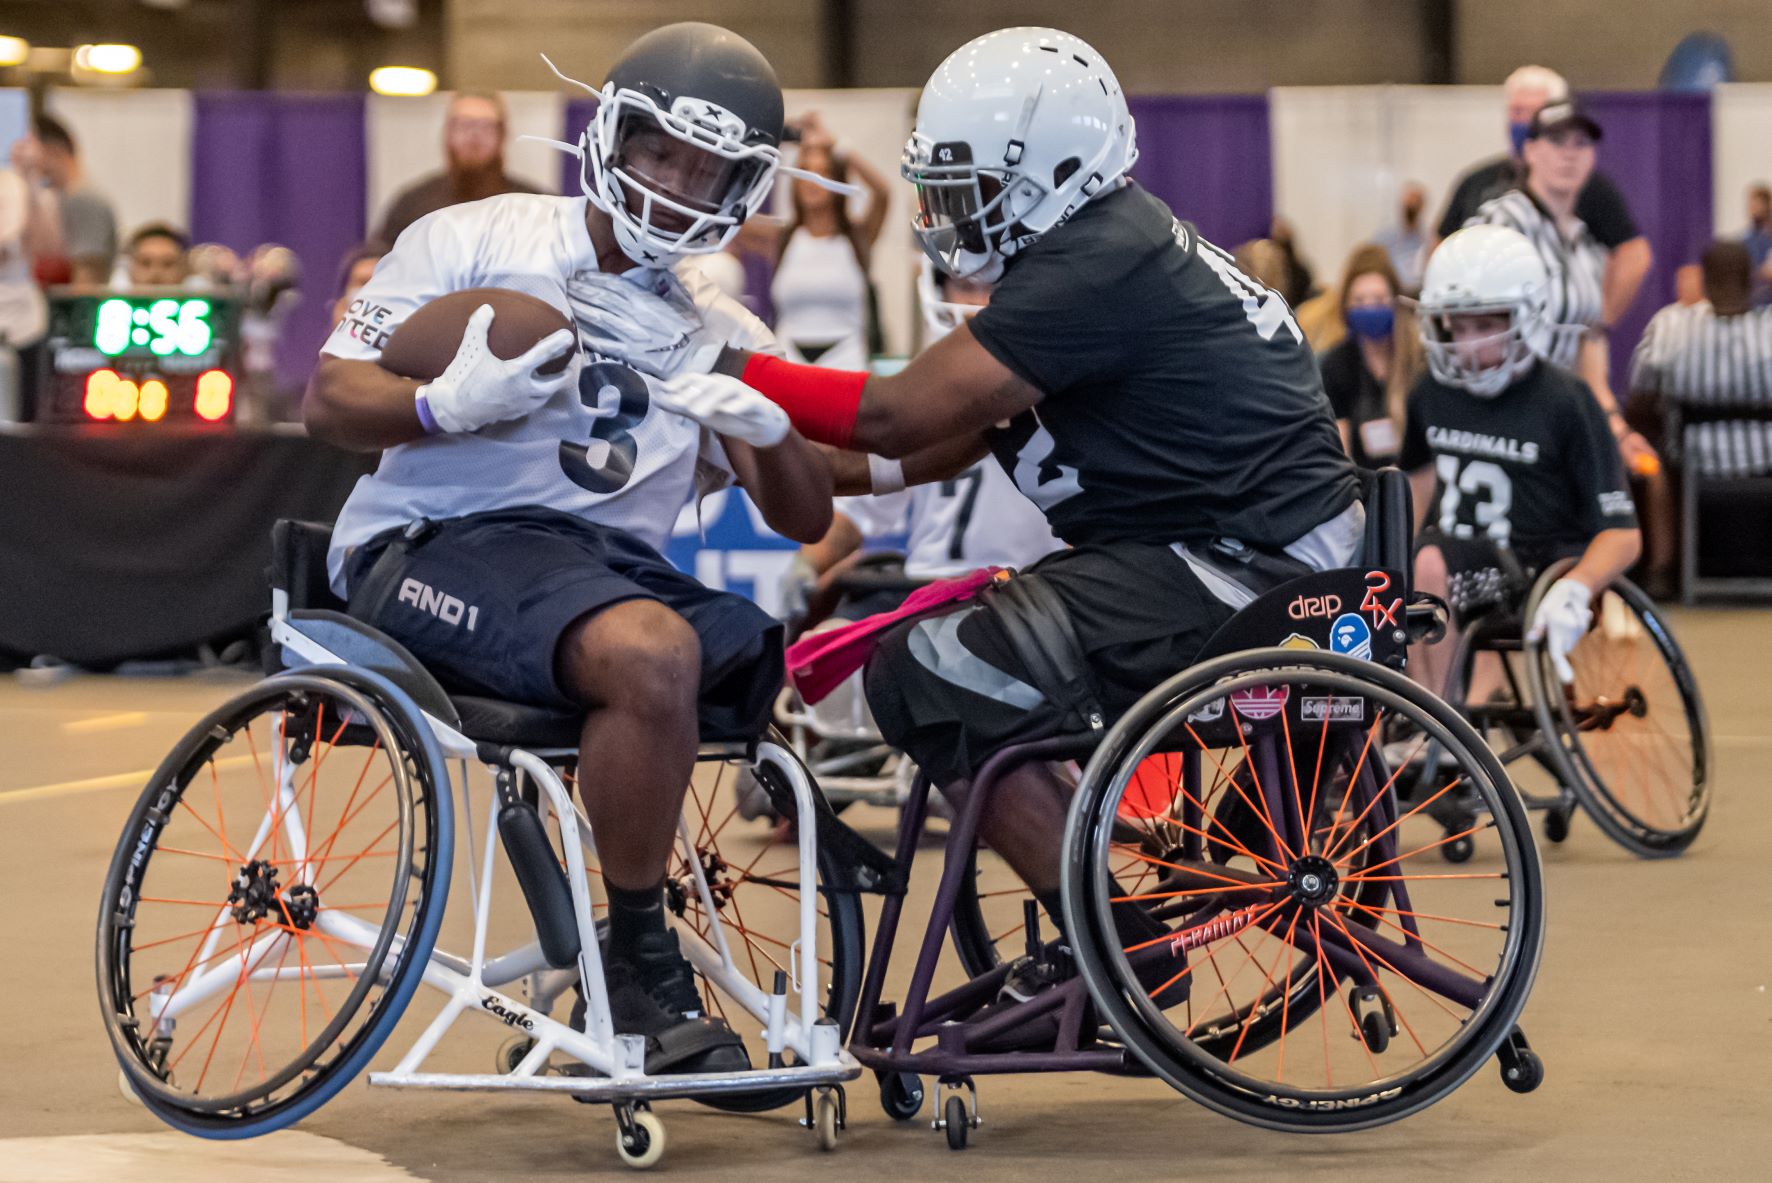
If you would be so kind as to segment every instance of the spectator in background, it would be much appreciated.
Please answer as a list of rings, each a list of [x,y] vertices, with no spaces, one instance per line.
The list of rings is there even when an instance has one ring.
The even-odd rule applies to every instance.
[[[1423,216],[1426,197],[1425,188],[1419,182],[1408,182],[1402,188],[1399,200],[1399,221],[1376,234],[1374,241],[1388,252],[1400,294],[1412,296],[1419,291],[1429,245],[1429,241]]]
[[[352,249],[341,262],[336,287],[337,296],[332,311],[332,323],[335,328],[343,319],[357,293],[371,279],[378,261],[388,253],[388,247],[380,241],[367,241]]]
[[[1752,278],[1752,302],[1756,307],[1772,304],[1772,188],[1764,182],[1759,182],[1750,187],[1748,194],[1748,225],[1742,241],[1749,255]]]
[[[131,287],[166,287],[182,285],[189,275],[188,256],[190,242],[187,236],[170,225],[161,221],[140,226],[131,236],[127,245],[127,284]]]
[[[107,284],[117,250],[116,220],[110,201],[87,182],[75,142],[63,123],[42,113],[34,119],[33,135],[19,139],[13,150],[14,165],[29,181],[45,185],[55,196],[58,214],[36,245],[36,273],[41,283]]]
[[[748,244],[755,250],[758,235],[767,240],[763,248],[774,257],[775,270],[770,292],[775,311],[774,332],[794,360],[844,369],[864,369],[878,334],[869,274],[872,252],[883,227],[890,193],[886,179],[863,159],[841,151],[815,111],[799,120],[800,143],[797,166],[843,183],[853,174],[868,189],[868,206],[859,218],[851,218],[848,198],[800,179],[792,182],[792,216],[786,224],[761,222]]]
[[[534,193],[540,190],[504,172],[504,152],[507,130],[507,111],[502,98],[493,92],[461,92],[454,94],[448,104],[444,126],[445,170],[414,183],[395,197],[375,238],[391,245],[410,224],[429,213],[448,206],[510,192]]]
[[[1286,219],[1276,216],[1271,223],[1270,240],[1279,250],[1284,262],[1284,276],[1282,284],[1274,285],[1290,306],[1295,309],[1318,292],[1311,269],[1298,249],[1294,229]]]
[[[1349,259],[1336,297],[1348,332],[1340,343],[1318,357],[1325,389],[1335,413],[1344,446],[1356,464],[1370,469],[1394,462],[1399,451],[1407,396],[1424,369],[1421,347],[1412,317],[1399,306],[1400,283],[1387,250],[1375,243],[1356,248]]]
[[[34,403],[34,388],[40,345],[48,324],[45,298],[32,277],[29,247],[35,220],[41,216],[34,188],[14,169],[0,169],[0,423],[27,419]]]
[[[1751,307],[1752,273],[1750,250],[1741,242],[1719,240],[1709,245],[1701,262],[1705,300],[1694,304],[1674,304],[1659,310],[1649,322],[1632,358],[1630,421],[1669,451],[1678,451],[1681,441],[1665,438],[1667,404],[1676,403],[1696,408],[1747,401],[1756,391],[1772,407],[1772,307]],[[1654,594],[1665,596],[1673,590],[1672,572],[1677,545],[1671,489],[1664,489],[1652,504],[1648,582]],[[1754,453],[1762,471],[1772,462],[1772,430],[1762,422],[1737,430],[1726,422],[1704,425],[1703,439],[1732,441],[1743,459]],[[1686,458],[1688,466],[1697,461],[1705,472],[1728,470],[1728,457]]]
[[[1504,85],[1511,153],[1473,168],[1458,180],[1438,227],[1437,237],[1443,239],[1469,222],[1481,205],[1522,183],[1526,166],[1523,151],[1533,116],[1549,101],[1567,101],[1570,94],[1566,81],[1558,73],[1540,66],[1523,66],[1511,73]],[[1616,324],[1632,304],[1653,262],[1651,246],[1638,228],[1620,191],[1604,174],[1593,172],[1578,195],[1574,213],[1588,228],[1604,254],[1600,324],[1605,330]]]
[[[1532,345],[1545,360],[1575,372],[1587,383],[1617,436],[1627,469],[1642,472],[1655,465],[1654,451],[1640,434],[1627,429],[1609,381],[1609,358],[1602,326],[1604,251],[1578,213],[1578,198],[1592,174],[1601,126],[1573,102],[1565,99],[1542,107],[1532,118],[1523,150],[1527,170],[1521,187],[1483,203],[1470,223],[1505,225],[1524,234],[1544,264],[1550,279],[1546,315],[1547,340]]]

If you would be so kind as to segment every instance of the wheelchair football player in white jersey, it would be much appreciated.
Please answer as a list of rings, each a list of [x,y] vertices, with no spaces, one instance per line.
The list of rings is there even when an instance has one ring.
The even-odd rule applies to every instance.
[[[708,769],[750,765],[784,814],[813,810],[817,793],[796,760],[764,733],[782,674],[781,626],[746,600],[701,586],[658,554],[679,511],[698,488],[736,480],[780,533],[810,542],[829,527],[830,468],[777,410],[757,400],[737,407],[697,381],[697,367],[725,346],[772,349],[769,331],[686,263],[722,247],[768,194],[778,169],[783,100],[773,69],[749,42],[717,26],[684,22],[642,36],[612,68],[579,144],[583,197],[511,194],[438,210],[404,231],[326,344],[303,407],[309,432],[337,446],[383,453],[377,471],[358,482],[335,527],[280,522],[274,541],[272,633],[280,672],[211,713],[174,751],[145,789],[112,863],[98,945],[102,1006],[128,1089],[173,1127],[231,1139],[278,1130],[313,1111],[366,1067],[423,981],[448,999],[414,1049],[373,1083],[393,1086],[554,1091],[614,1105],[623,1159],[650,1166],[664,1146],[650,1100],[675,1095],[747,1112],[801,1101],[827,1149],[841,1120],[841,1083],[859,1071],[839,1046],[860,979],[859,905],[837,885],[841,861],[818,857],[812,825],[774,866],[721,850]],[[475,292],[509,309],[514,291],[548,304],[566,325],[510,359],[498,355],[491,304],[474,309],[428,382],[379,364],[413,314],[452,293]],[[437,1040],[463,1014],[487,1016],[510,1030],[494,1074],[425,1069]],[[534,921],[530,943],[499,957],[485,947],[500,844]],[[435,951],[460,811],[475,929],[471,956]]]
[[[935,580],[960,576],[984,566],[1019,569],[1062,547],[1042,513],[988,455],[948,480],[888,492],[837,498],[831,530],[819,542],[803,547],[784,587],[790,627],[799,636],[896,609],[910,592]],[[816,704],[806,704],[790,685],[782,690],[775,708],[776,722],[838,811],[857,801],[889,807],[903,802],[915,773],[914,764],[883,741],[867,707],[859,672]],[[920,261],[917,284],[924,348],[946,336],[989,302],[990,285],[939,273],[926,257]],[[772,815],[768,797],[751,777],[740,777],[741,816]],[[904,551],[868,549],[868,540],[897,535],[905,537]]]

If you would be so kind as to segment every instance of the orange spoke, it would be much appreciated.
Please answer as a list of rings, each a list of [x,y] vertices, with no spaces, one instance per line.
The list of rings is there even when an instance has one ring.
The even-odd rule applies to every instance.
[[[1348,900],[1352,907],[1370,912],[1378,922],[1402,934],[1406,939],[1415,941],[1480,979],[1486,979],[1493,976],[1485,973],[1454,956],[1444,949],[1416,933],[1412,933],[1365,905],[1353,900]]]
[[[1261,820],[1276,843],[1276,849],[1281,852],[1288,858],[1292,857],[1290,850],[1275,831],[1263,805],[1260,810],[1251,802],[1234,775],[1226,773],[1224,767],[1215,754],[1208,749],[1191,724],[1186,724],[1187,730],[1200,745],[1203,752],[1211,756],[1220,773],[1225,775],[1225,782],[1244,802],[1255,815]],[[1259,781],[1257,777],[1256,786],[1259,795]],[[1246,739],[1243,743],[1247,752]],[[1249,766],[1246,759],[1244,767]]]
[[[1374,1077],[1382,1075],[1362,1030],[1345,995],[1338,990],[1337,995],[1349,1020],[1355,1039],[1360,1045],[1368,1060]],[[1312,915],[1313,936],[1317,942],[1318,955],[1321,959],[1324,955],[1318,916]]]
[[[1180,898],[1207,895],[1225,894],[1239,890],[1269,890],[1283,885],[1277,881],[1257,884],[1239,884],[1233,888],[1216,887],[1144,893],[1140,894],[1111,897],[1109,902],[1137,902],[1147,900]]]
[[[1498,923],[1468,920],[1389,907],[1378,907],[1357,901],[1349,900],[1351,904],[1366,912],[1380,912],[1402,916],[1468,926],[1485,928],[1499,931],[1505,927]]]
[[[1288,860],[1297,857],[1278,833],[1268,811],[1259,773],[1256,769],[1244,730],[1240,726],[1235,729],[1243,754],[1243,767],[1249,770],[1256,798],[1261,804],[1259,812],[1267,828],[1276,841],[1279,852]],[[1234,700],[1229,706],[1233,719],[1242,714]],[[1232,778],[1232,786],[1242,795],[1241,788]]]
[[[1362,944],[1352,939],[1352,935],[1338,916],[1331,912],[1328,916],[1347,937],[1377,987],[1416,1046],[1420,1055],[1426,1057],[1428,1053],[1424,1045],[1398,1004],[1383,984],[1381,977],[1373,967]],[[1436,998],[1406,976],[1401,974],[1374,951],[1372,956],[1377,958],[1397,976],[1408,982],[1456,1019],[1456,1015],[1447,1008]]]
[[[177,805],[184,810],[222,844],[223,849],[231,854],[239,861],[243,863],[247,861],[223,836],[189,805],[181,794]]]
[[[1268,988],[1272,983],[1272,976],[1291,948],[1292,935],[1295,930],[1299,914],[1294,911],[1285,937],[1281,939],[1281,946],[1277,953],[1272,966],[1266,971],[1262,985],[1256,996],[1257,1001],[1264,996]],[[1240,1026],[1239,1034],[1226,1063],[1234,1064],[1250,1028],[1251,1023],[1256,1013],[1257,1007],[1252,1005]]]
[[[1432,992],[1423,987],[1389,961],[1376,949],[1366,945],[1358,939],[1344,921],[1332,911],[1323,913],[1347,938],[1362,961],[1366,963],[1368,955],[1431,1001],[1450,1017],[1461,1023],[1465,1021]],[[1377,981],[1377,975],[1368,962],[1368,969]],[[1399,1011],[1399,1021],[1403,1021]]]
[[[351,858],[342,868],[338,869],[324,885],[316,887],[316,892],[322,892],[333,884],[356,865],[364,856],[360,853]],[[369,846],[374,846],[399,826],[401,820],[397,816],[387,827],[370,842]],[[329,853],[328,860],[332,857]]]
[[[1335,848],[1324,854],[1324,858],[1342,865],[1372,841],[1393,829],[1403,821],[1419,813],[1427,806],[1466,779],[1462,771],[1449,783],[1425,801],[1418,803],[1408,812],[1398,818],[1378,834],[1374,835],[1339,862],[1335,858],[1341,843],[1358,828],[1378,802],[1388,796],[1398,776],[1410,763],[1405,760],[1390,776],[1382,786],[1374,793],[1338,842]],[[1425,733],[1421,743],[1414,751],[1418,753],[1426,741]]]
[[[1365,867],[1359,872],[1343,877],[1344,882],[1351,881],[1356,878],[1364,878],[1367,873],[1400,863],[1425,852],[1476,834],[1490,826],[1491,822],[1483,821],[1474,824],[1463,832],[1445,835],[1441,838],[1397,856]]]
[[[1314,962],[1314,968],[1319,994],[1319,1014],[1327,1009],[1327,998],[1323,970],[1325,957],[1320,937],[1320,927],[1318,915],[1314,911],[1311,917],[1313,932],[1317,939]],[[1333,1088],[1333,1079],[1328,1040],[1327,1021],[1320,1023],[1322,1031],[1325,1074],[1326,1083]]]

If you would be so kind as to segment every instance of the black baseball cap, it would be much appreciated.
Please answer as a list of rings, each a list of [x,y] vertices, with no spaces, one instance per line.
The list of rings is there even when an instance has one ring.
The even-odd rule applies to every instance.
[[[1597,121],[1572,99],[1560,99],[1544,104],[1530,122],[1527,139],[1533,139],[1569,127],[1578,127],[1585,131],[1593,141],[1598,142],[1602,137],[1602,130]]]

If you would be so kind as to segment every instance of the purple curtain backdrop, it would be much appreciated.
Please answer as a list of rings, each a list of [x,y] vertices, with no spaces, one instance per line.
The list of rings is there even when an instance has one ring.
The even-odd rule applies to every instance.
[[[1654,249],[1654,265],[1633,305],[1614,328],[1610,338],[1612,387],[1622,396],[1628,392],[1628,360],[1650,316],[1674,299],[1674,274],[1681,265],[1696,262],[1713,234],[1711,106],[1708,94],[1651,92],[1584,95],[1584,100],[1605,133],[1598,147],[1598,165],[1620,188],[1639,227]]]
[[[206,92],[195,95],[190,227],[194,240],[219,242],[243,253],[264,242],[277,242],[294,250],[302,264],[301,300],[285,323],[278,350],[277,381],[280,390],[300,391],[329,330],[337,269],[346,252],[365,236],[366,153],[365,102],[363,95],[314,96],[248,92]]]
[[[1228,250],[1245,240],[1267,236],[1272,222],[1273,197],[1268,100],[1265,95],[1185,96],[1134,96],[1129,99],[1141,154],[1131,174],[1183,219],[1195,223],[1205,237]]]

